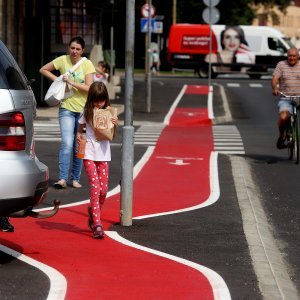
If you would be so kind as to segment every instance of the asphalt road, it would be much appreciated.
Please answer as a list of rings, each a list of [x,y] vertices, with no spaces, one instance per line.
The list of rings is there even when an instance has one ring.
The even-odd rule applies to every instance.
[[[266,216],[273,233],[276,243],[287,267],[288,273],[294,284],[299,290],[300,284],[300,266],[299,262],[300,248],[300,235],[299,231],[300,221],[300,204],[299,200],[300,188],[298,181],[300,174],[300,167],[292,162],[287,160],[287,149],[279,150],[275,147],[278,135],[277,126],[277,98],[272,96],[270,81],[261,81],[262,87],[254,86],[250,86],[251,81],[246,80],[241,82],[239,87],[228,87],[224,81],[222,82],[226,87],[226,93],[230,99],[230,105],[233,118],[239,129],[243,139],[246,153],[244,157],[252,170],[255,181],[259,187],[260,199],[265,210]]]
[[[251,177],[255,186],[255,194],[262,205],[266,216],[267,226],[279,251],[289,277],[295,286],[300,286],[299,241],[299,208],[298,193],[300,188],[297,182],[300,168],[287,160],[287,154],[274,148],[277,136],[276,123],[277,114],[276,101],[271,94],[268,80],[255,81],[245,80],[216,79],[214,83],[214,111],[216,120],[222,120],[221,125],[236,125],[241,135],[245,151],[244,155],[219,154],[218,162],[221,197],[217,203],[207,208],[186,213],[142,220],[133,220],[133,227],[123,227],[116,225],[111,228],[127,239],[142,245],[205,265],[220,274],[228,285],[232,299],[262,299],[262,283],[257,271],[245,232],[245,223],[243,223],[243,210],[239,201],[240,194],[236,184],[239,178],[233,166],[236,159],[242,158],[251,169]],[[164,117],[184,84],[208,84],[205,80],[194,78],[154,78],[152,93],[152,113],[145,113],[144,90],[145,86],[141,77],[135,84],[134,119],[136,130],[145,126],[153,126],[163,122]],[[47,289],[47,280],[38,272],[17,261],[13,261],[15,267],[11,268],[11,259],[3,253],[0,266],[5,271],[6,277],[0,280],[0,296],[7,299],[29,299],[45,299],[45,289]],[[57,180],[57,159],[59,143],[54,141],[50,142],[36,142],[36,151],[41,161],[45,162],[50,167],[50,185]],[[53,199],[58,198],[64,204],[88,199],[88,184],[84,171],[82,177],[83,189],[77,190],[70,188],[58,191],[51,187],[45,203],[50,205]],[[113,161],[110,166],[110,189],[119,184],[120,178],[121,146],[122,127],[120,126],[117,133],[117,137],[112,146]],[[30,275],[39,287],[39,293],[33,295],[29,289],[25,295],[16,289],[12,292],[14,284],[8,279],[12,277],[24,281],[23,272]],[[222,99],[221,86],[225,88],[232,119],[221,119],[226,113]],[[135,145],[134,162],[138,162],[148,147],[147,143]],[[178,105],[198,105],[191,99],[186,99]],[[268,299],[281,299],[280,291],[275,291],[276,296]],[[115,101],[122,104],[123,97]],[[290,299],[298,299],[292,293]],[[38,121],[51,122],[46,118]],[[271,296],[271,290],[265,290]]]

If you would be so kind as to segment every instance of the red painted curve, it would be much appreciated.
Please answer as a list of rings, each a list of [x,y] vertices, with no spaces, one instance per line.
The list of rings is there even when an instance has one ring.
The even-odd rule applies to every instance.
[[[1,240],[2,244],[50,266],[62,273],[66,277],[68,284],[66,299],[176,299],[213,299],[213,292],[209,282],[205,276],[198,271],[179,263],[123,245],[107,237],[103,240],[92,240],[90,232],[87,228],[87,205],[62,208],[58,214],[50,219],[44,220],[28,219],[24,220],[20,219],[13,220],[17,231],[12,235],[5,234]],[[134,182],[134,206],[133,215],[137,216],[180,209],[200,204],[208,198],[210,193],[209,174],[209,157],[213,147],[211,123],[208,119],[206,109],[183,108],[175,110],[169,125],[163,131],[152,155]],[[111,225],[119,222],[119,194],[107,199],[106,203],[103,209],[103,224],[107,231]]]

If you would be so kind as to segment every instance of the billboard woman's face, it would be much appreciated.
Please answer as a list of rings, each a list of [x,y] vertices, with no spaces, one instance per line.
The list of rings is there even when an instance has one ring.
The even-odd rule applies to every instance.
[[[233,52],[237,50],[240,44],[240,39],[239,35],[235,30],[230,28],[225,31],[223,41],[224,49],[228,50]]]

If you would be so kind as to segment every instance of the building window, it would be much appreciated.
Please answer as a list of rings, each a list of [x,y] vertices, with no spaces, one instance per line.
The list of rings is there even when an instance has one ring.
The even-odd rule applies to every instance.
[[[77,0],[53,0],[50,7],[51,45],[52,51],[56,52],[60,45],[67,45],[72,38],[76,36],[80,36],[84,38],[86,45],[95,45],[99,39],[99,34],[97,30],[100,23],[100,11],[94,7],[91,1]]]
[[[258,25],[261,26],[266,26],[267,24],[268,19],[268,15],[265,13],[261,13],[263,14],[258,14]]]

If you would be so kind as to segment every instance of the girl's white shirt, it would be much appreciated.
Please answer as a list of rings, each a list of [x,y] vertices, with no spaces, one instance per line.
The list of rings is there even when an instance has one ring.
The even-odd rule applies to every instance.
[[[87,142],[86,140],[85,154],[84,159],[87,159],[95,161],[111,161],[111,156],[110,141],[97,141],[92,126],[87,123],[85,119],[83,112],[78,120],[79,124],[86,124],[86,136]]]
[[[102,74],[97,73],[95,74],[94,75],[94,82],[99,81],[99,82],[103,82],[106,85],[108,82],[109,75],[108,73]]]

